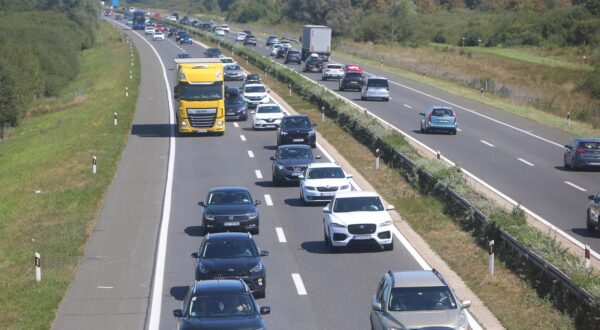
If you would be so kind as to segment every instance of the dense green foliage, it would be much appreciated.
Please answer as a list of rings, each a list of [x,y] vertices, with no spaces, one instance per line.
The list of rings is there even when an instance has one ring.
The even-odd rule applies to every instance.
[[[51,97],[56,95],[60,89],[77,75],[79,66],[78,60],[80,51],[93,45],[99,10],[99,2],[92,0],[53,1],[47,0],[0,0],[0,28],[3,32],[0,36],[0,136],[5,125],[16,125],[26,113],[26,109],[36,97]]]

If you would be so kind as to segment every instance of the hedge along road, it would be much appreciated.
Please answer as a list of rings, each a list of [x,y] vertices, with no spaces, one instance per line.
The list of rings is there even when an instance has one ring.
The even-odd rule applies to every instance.
[[[575,136],[514,115],[475,101],[469,100],[429,86],[389,74],[380,69],[366,66],[368,73],[390,79],[390,102],[362,101],[358,92],[338,91],[338,81],[320,81],[320,74],[302,73],[308,78],[323,84],[337,94],[372,112],[384,120],[455,162],[465,169],[581,242],[590,245],[594,251],[600,251],[600,240],[587,232],[585,214],[588,201],[587,196],[595,193],[600,188],[600,175],[595,171],[583,171],[573,172],[563,169],[563,144],[568,144]],[[451,105],[456,112],[460,131],[456,136],[444,134],[424,134],[419,131],[419,113],[432,105]],[[270,50],[264,46],[264,40],[260,40],[255,50],[268,58]],[[284,64],[299,72],[302,66],[294,64]]]
[[[258,301],[262,305],[270,305],[274,310],[266,319],[268,326],[275,329],[332,329],[336,328],[357,329],[368,328],[371,297],[381,276],[388,270],[421,269],[421,265],[405,247],[396,242],[396,250],[387,252],[371,249],[331,255],[323,242],[321,206],[301,207],[298,198],[298,187],[271,187],[269,157],[274,153],[275,136],[273,131],[253,132],[249,122],[227,123],[227,133],[221,137],[200,136],[176,139],[171,206],[168,222],[163,221],[161,230],[167,230],[164,274],[160,274],[161,262],[158,258],[154,286],[163,283],[162,290],[155,286],[149,322],[149,329],[174,327],[176,321],[172,316],[172,310],[181,306],[181,301],[193,279],[195,262],[189,255],[199,247],[203,233],[200,226],[201,209],[197,204],[212,186],[247,186],[256,198],[263,201],[261,207],[261,233],[255,237],[260,248],[272,252],[265,260],[267,270],[267,297]],[[169,72],[172,68],[172,58],[184,49],[195,57],[201,57],[204,48],[194,45],[178,46],[167,40],[152,43]],[[154,308],[160,304],[160,315]],[[161,254],[160,242],[157,253]],[[146,136],[153,134],[144,130]],[[319,150],[318,154],[328,157]]]

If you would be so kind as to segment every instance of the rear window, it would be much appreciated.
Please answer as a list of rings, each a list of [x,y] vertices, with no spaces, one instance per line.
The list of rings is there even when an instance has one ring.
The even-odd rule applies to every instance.
[[[295,50],[290,50],[289,49],[288,54],[299,54],[299,51]]]
[[[600,150],[600,142],[580,142],[578,147],[579,149],[596,150]]]
[[[341,65],[333,64],[328,64],[327,67],[329,69],[342,69],[342,66]]]
[[[281,127],[290,128],[306,128],[311,127],[311,123],[307,117],[290,117],[286,118],[285,117],[281,124],[283,126]]]
[[[432,116],[437,117],[453,116],[453,111],[449,109],[434,109],[432,112]]]
[[[361,78],[362,76],[362,74],[357,72],[347,72],[345,76],[348,78]]]
[[[367,87],[386,88],[388,88],[388,83],[387,79],[369,79],[367,83]]]

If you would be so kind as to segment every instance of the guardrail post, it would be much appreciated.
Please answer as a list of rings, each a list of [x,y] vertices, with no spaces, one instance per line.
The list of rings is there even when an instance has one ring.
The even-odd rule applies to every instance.
[[[325,111],[324,113],[325,108],[323,105],[321,108],[322,120],[323,123],[325,120]]]
[[[93,174],[96,174],[97,172],[97,159],[95,155],[93,155],[92,162],[92,170]]]
[[[37,283],[40,283],[41,281],[41,263],[40,259],[41,259],[40,253],[36,252],[35,253],[34,261],[35,271],[35,279]]]
[[[114,126],[117,126],[118,122],[118,116],[117,112],[113,112]]]
[[[377,148],[374,153],[375,157],[375,167],[378,171],[380,168],[380,157],[381,153],[379,148]]]
[[[494,274],[494,240],[490,240],[488,244],[489,259],[489,263],[488,267],[489,269],[489,273],[492,277]]]
[[[436,158],[437,160],[441,160],[441,152],[438,150],[436,153]]]
[[[289,93],[288,93],[290,97],[292,94],[292,86],[293,85],[289,84],[288,83]]]
[[[590,247],[587,245],[585,245],[585,250],[584,254],[585,260],[585,266],[586,270],[592,269],[591,268],[591,256]]]

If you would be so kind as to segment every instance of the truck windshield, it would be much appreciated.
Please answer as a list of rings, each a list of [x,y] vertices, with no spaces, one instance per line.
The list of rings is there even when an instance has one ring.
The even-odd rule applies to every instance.
[[[194,85],[185,83],[179,84],[179,94],[181,100],[190,101],[206,101],[219,100],[223,98],[223,82],[218,81],[211,84],[201,85]]]

